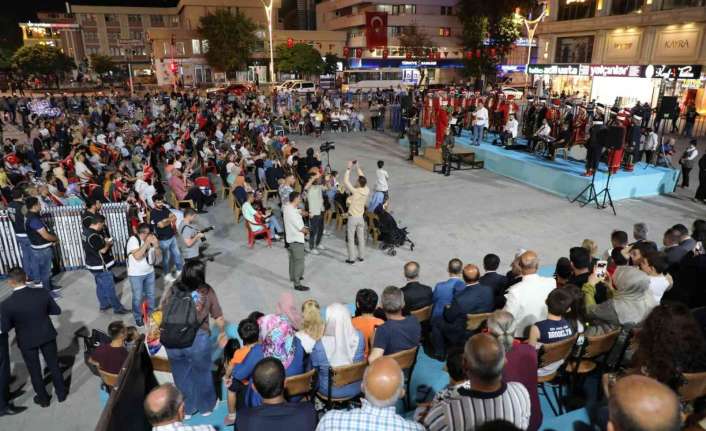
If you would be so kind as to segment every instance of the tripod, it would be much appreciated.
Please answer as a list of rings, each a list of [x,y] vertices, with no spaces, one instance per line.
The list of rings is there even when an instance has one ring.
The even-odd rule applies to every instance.
[[[598,194],[596,190],[595,184],[595,180],[597,169],[595,169],[591,179],[591,183],[587,186],[572,199],[569,201],[572,203],[579,201],[582,208],[592,202],[595,202],[597,208],[601,208],[600,204],[598,201]],[[588,196],[585,201],[580,199],[588,192]]]
[[[609,188],[612,175],[610,167],[609,166],[608,172],[608,176],[605,187],[596,196],[596,201],[598,200],[598,196],[603,195],[603,199],[602,203],[600,207],[602,209],[606,208],[606,198],[615,216],[617,216],[617,213],[613,203]]]
[[[332,150],[328,150],[324,151],[326,155],[327,160],[326,165],[326,169],[327,167],[329,171],[333,170],[331,169],[330,156],[330,151]]]

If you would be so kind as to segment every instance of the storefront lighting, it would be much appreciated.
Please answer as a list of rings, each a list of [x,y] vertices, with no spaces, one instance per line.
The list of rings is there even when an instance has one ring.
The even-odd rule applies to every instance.
[[[650,5],[652,4],[652,0],[646,0],[646,5]]]
[[[601,11],[603,8],[603,0],[598,0],[597,3],[596,9],[597,11]]]

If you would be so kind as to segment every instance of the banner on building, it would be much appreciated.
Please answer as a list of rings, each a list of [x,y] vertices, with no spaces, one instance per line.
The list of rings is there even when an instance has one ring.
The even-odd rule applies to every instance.
[[[383,47],[387,46],[387,12],[366,12],[366,44],[368,49],[372,49],[378,47]]]

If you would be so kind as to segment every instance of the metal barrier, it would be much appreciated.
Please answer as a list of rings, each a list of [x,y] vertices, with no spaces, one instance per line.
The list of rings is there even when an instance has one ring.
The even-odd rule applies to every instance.
[[[54,246],[55,263],[61,271],[74,270],[85,267],[85,257],[83,247],[83,229],[81,215],[85,208],[84,206],[57,206],[42,211],[42,217],[49,230],[59,238],[58,244]],[[114,241],[112,251],[117,263],[126,261],[125,247],[130,234],[127,215],[128,209],[128,203],[104,203],[100,212],[106,219],[106,227]],[[16,241],[10,213],[12,209],[0,210],[0,274],[7,274],[10,269],[22,266],[21,251]]]

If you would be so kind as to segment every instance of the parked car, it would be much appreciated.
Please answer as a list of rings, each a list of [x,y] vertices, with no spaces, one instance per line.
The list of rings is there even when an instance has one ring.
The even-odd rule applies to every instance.
[[[289,90],[293,85],[299,82],[303,82],[300,80],[287,80],[276,86],[276,90],[279,92],[285,92]]]
[[[316,89],[316,85],[312,82],[308,81],[302,81],[294,83],[288,90],[294,93],[299,94],[314,93]]]
[[[212,88],[207,90],[207,92],[211,92],[229,94],[234,94],[239,96],[247,92],[254,91],[254,85],[248,82],[242,82],[240,83],[233,83],[228,85],[224,87]]]

